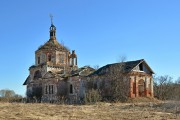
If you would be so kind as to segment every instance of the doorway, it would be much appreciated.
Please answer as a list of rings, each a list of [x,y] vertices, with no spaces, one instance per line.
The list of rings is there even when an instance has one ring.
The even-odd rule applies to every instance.
[[[145,84],[144,80],[142,78],[138,83],[138,89],[140,98],[141,97],[145,96],[144,92]]]

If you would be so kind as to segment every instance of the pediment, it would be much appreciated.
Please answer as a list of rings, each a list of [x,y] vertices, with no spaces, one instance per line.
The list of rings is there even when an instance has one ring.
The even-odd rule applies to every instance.
[[[135,67],[134,67],[132,71],[135,71],[138,72],[136,71],[140,72],[144,72],[148,74],[154,74],[154,72],[153,71],[145,61],[144,59],[143,61],[142,61]]]

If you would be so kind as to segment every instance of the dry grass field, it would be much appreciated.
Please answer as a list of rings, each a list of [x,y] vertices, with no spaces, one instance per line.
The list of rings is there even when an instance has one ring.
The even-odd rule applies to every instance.
[[[180,102],[163,102],[165,103],[159,102],[147,102],[145,103],[99,103],[95,105],[66,105],[48,104],[40,103],[42,104],[33,103],[35,104],[27,103],[29,104],[23,103],[0,103],[0,120],[145,120],[180,120],[180,116],[178,111],[180,106]]]

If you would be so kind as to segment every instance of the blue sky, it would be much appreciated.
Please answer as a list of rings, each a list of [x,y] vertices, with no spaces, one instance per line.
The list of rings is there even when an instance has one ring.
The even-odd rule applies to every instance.
[[[126,60],[131,61],[129,60],[145,59],[152,69],[155,71],[156,75],[169,75],[176,79],[180,76],[180,53],[179,55],[180,47],[180,0],[100,0],[5,0],[0,2],[0,47],[1,55],[0,60],[1,64],[0,75],[0,89],[8,88],[14,90],[17,94],[25,95],[25,89],[22,85],[29,73],[28,68],[35,63],[35,50],[49,39],[49,32],[50,22],[49,13],[53,14],[54,18],[54,23],[57,28],[57,38],[60,43],[62,42],[72,50],[76,50],[78,57],[78,61],[79,67],[86,65],[90,65],[92,66],[97,65],[102,66],[111,63],[118,62],[121,56],[126,56]]]

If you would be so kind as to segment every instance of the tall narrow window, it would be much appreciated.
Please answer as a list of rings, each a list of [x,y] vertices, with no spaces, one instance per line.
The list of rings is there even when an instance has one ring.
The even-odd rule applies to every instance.
[[[70,94],[73,94],[73,87],[71,83],[70,86]]]
[[[51,91],[52,95],[54,91],[53,90],[53,85],[51,85],[52,89],[51,87],[52,93]]]
[[[42,63],[46,62],[46,55],[44,54],[42,54]]]
[[[38,57],[38,64],[40,64],[40,57]]]
[[[45,94],[48,94],[48,86],[46,84]]]
[[[51,94],[51,86],[49,84],[49,94]]]
[[[48,61],[51,61],[51,54],[49,54],[48,57]]]

